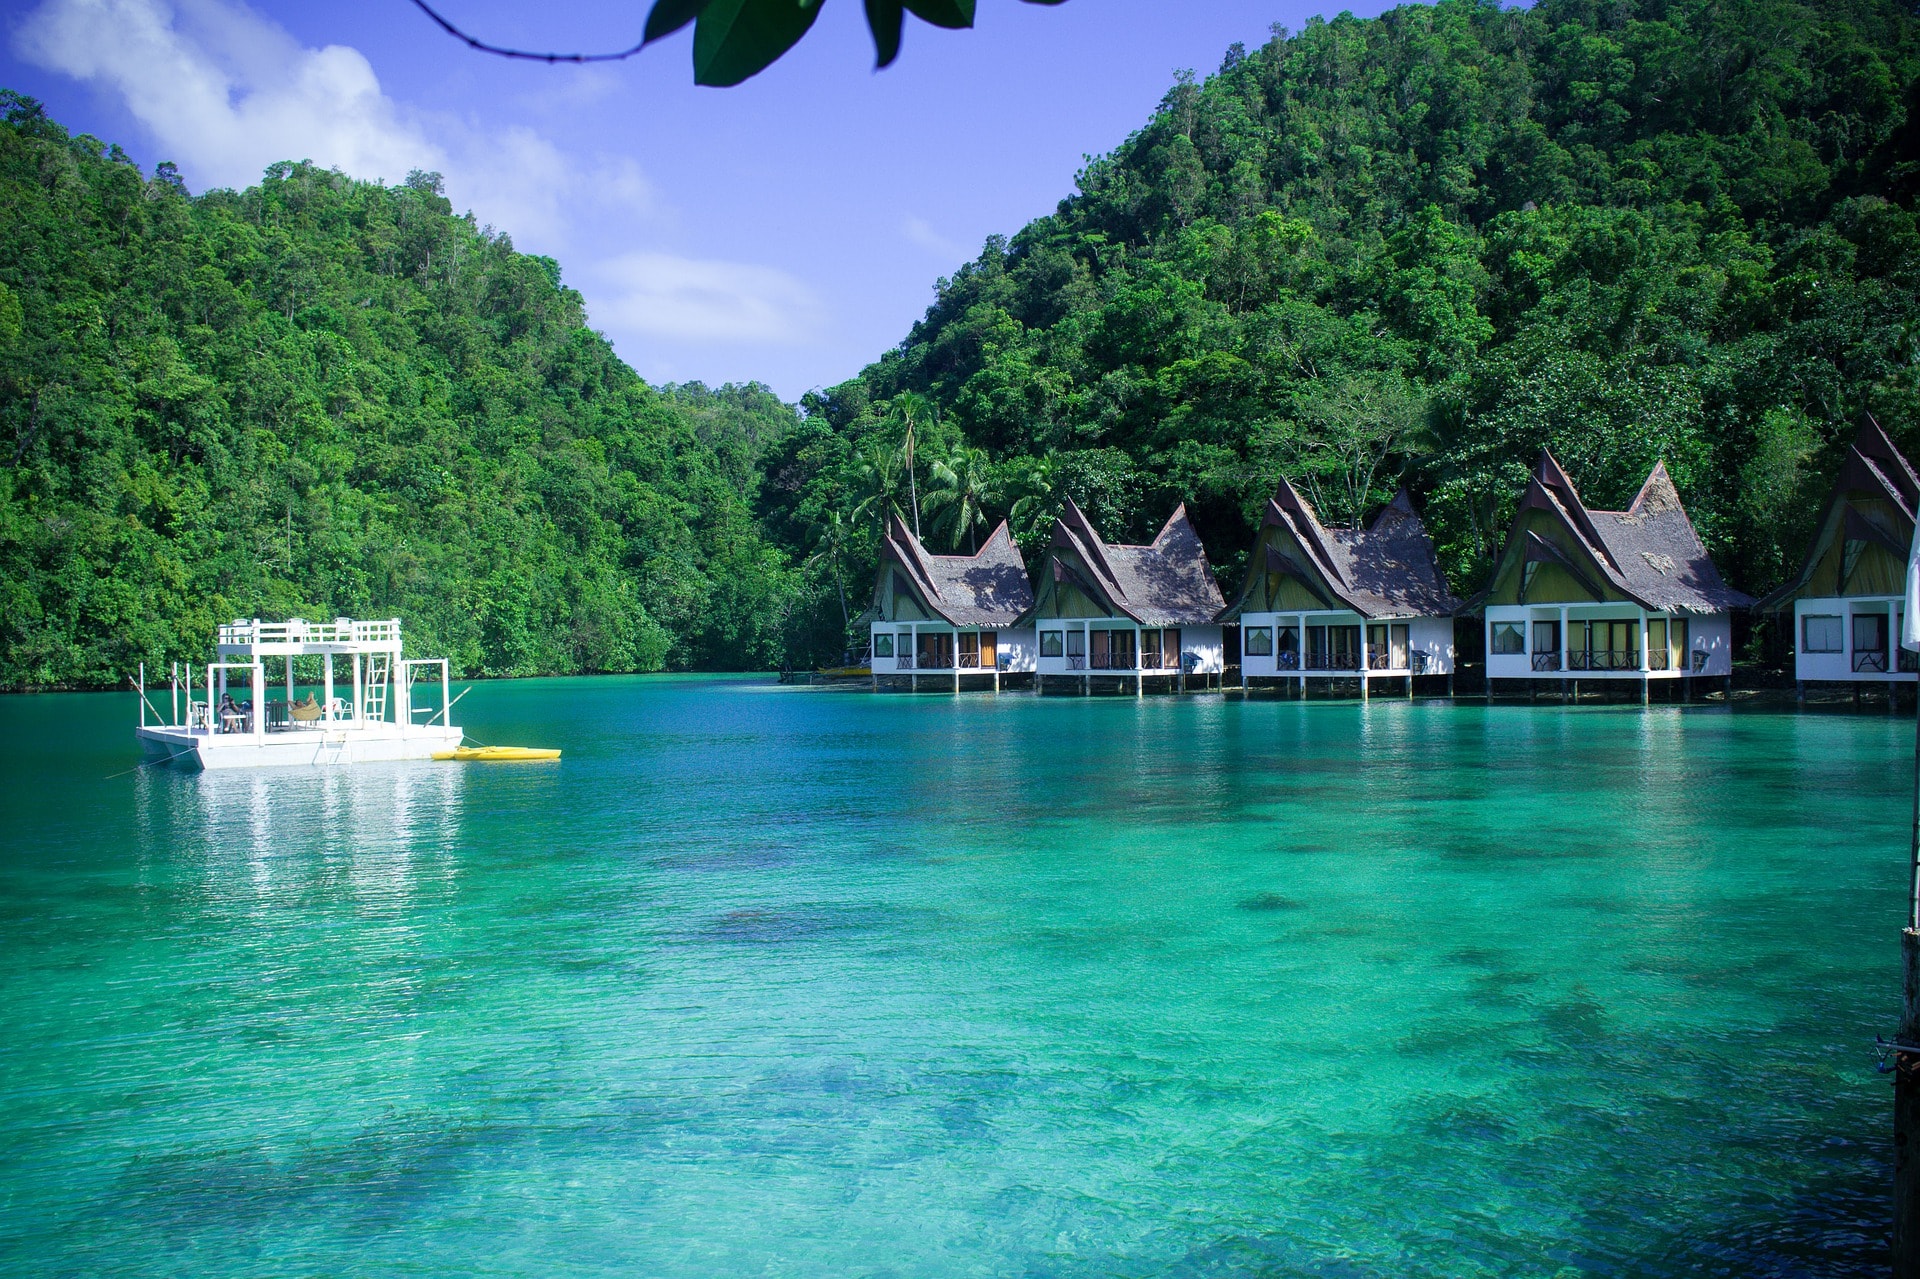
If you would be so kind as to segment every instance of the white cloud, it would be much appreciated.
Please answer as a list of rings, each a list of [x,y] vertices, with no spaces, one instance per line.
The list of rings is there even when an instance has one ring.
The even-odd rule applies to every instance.
[[[30,62],[116,91],[165,152],[202,184],[240,187],[256,181],[267,164],[284,159],[309,159],[360,176],[400,180],[410,168],[445,168],[447,155],[400,115],[359,51],[339,45],[304,50],[289,35],[242,7],[215,0],[192,0],[176,12],[155,0],[48,0],[22,23],[16,34],[16,50]]]
[[[917,216],[908,216],[900,229],[905,239],[916,245],[948,259],[963,261],[971,259],[974,255],[963,246],[943,236],[926,220]]]
[[[397,183],[413,168],[442,172],[450,200],[512,237],[518,248],[564,257],[570,283],[583,290],[595,323],[611,333],[692,343],[804,345],[823,324],[823,309],[810,289],[785,271],[749,264],[637,251],[582,269],[610,244],[633,245],[641,224],[672,222],[669,212],[638,164],[626,157],[564,152],[538,130],[523,124],[489,128],[443,112],[417,110],[386,95],[368,58],[349,46],[308,47],[239,0],[43,0],[15,29],[14,47],[25,60],[115,94],[194,188],[250,186],[275,161],[306,160],[362,178]],[[574,86],[587,99],[609,91],[604,77]],[[655,356],[622,343],[643,363]]]
[[[564,154],[542,135],[524,125],[486,132],[447,115],[411,110],[385,94],[372,67],[360,52],[347,46],[303,47],[286,31],[233,0],[45,0],[16,29],[15,49],[27,61],[115,92],[195,187],[251,185],[271,162],[306,159],[360,178],[398,182],[412,168],[441,171],[452,199],[523,242],[560,249],[569,238],[571,215],[584,206],[636,218],[654,214],[658,201],[638,166],[627,157],[580,160]]]
[[[773,268],[731,262],[693,259],[655,252],[636,252],[602,263],[597,273],[601,286],[591,290],[590,314],[597,325],[671,339],[788,344],[802,344],[814,339],[823,323],[823,309],[813,292],[797,278]]]

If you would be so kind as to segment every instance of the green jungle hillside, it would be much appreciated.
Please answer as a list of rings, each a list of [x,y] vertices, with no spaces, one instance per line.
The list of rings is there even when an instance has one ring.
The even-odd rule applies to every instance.
[[[592,329],[554,261],[516,253],[507,237],[452,215],[435,174],[417,174],[393,189],[294,163],[273,166],[258,187],[190,196],[166,166],[148,179],[116,148],[66,133],[30,101],[6,94],[0,137],[0,687],[120,684],[138,662],[205,655],[215,623],[238,616],[403,617],[418,652],[449,655],[467,675],[777,665],[797,590],[789,558],[761,536],[752,508],[758,454],[792,425],[794,410],[761,388],[649,388]]]
[[[391,189],[288,163],[245,192],[187,193],[167,167],[147,178],[116,149],[66,132],[14,94],[0,103],[0,686],[111,685],[137,662],[202,652],[214,621],[240,615],[402,615],[423,651],[448,651],[466,674],[766,666],[835,656],[865,601],[881,517],[917,507],[930,544],[964,549],[1005,515],[1030,549],[1069,493],[1117,540],[1147,536],[1184,499],[1230,589],[1275,476],[1293,477],[1333,523],[1360,518],[1404,482],[1424,506],[1458,590],[1478,587],[1535,454],[1551,445],[1595,505],[1621,504],[1663,457],[1730,582],[1757,594],[1783,576],[1862,412],[1920,452],[1920,21],[1894,0],[1545,0],[1525,10],[1450,0],[1362,21],[1344,16],[1227,56],[1210,78],[1180,77],[1143,129],[1081,173],[1078,192],[938,285],[934,304],[903,341],[854,379],[785,406],[760,387],[647,387],[594,332],[557,266],[454,214],[430,173]]]
[[[851,512],[893,479],[880,464],[904,429],[902,403],[937,420],[918,452],[947,460],[943,500],[923,523],[937,543],[959,545],[1005,512],[1031,548],[1060,491],[1071,492],[1110,539],[1148,539],[1176,502],[1185,500],[1230,591],[1276,475],[1300,481],[1327,519],[1350,523],[1407,483],[1423,506],[1460,594],[1478,589],[1539,448],[1551,445],[1595,506],[1623,505],[1663,457],[1727,577],[1757,596],[1795,560],[1843,445],[1868,410],[1902,443],[1920,446],[1920,31],[1912,5],[1881,0],[1545,0],[1526,10],[1447,0],[1364,21],[1342,16],[1251,51],[1235,48],[1205,82],[1182,76],[1146,127],[1081,173],[1078,193],[961,269],[902,343],[854,380],[807,399],[805,416],[769,459],[762,519],[784,544],[798,546],[827,512]]]

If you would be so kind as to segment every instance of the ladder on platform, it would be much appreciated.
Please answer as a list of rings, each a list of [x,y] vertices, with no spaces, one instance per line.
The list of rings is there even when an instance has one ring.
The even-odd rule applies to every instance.
[[[392,671],[391,656],[383,653],[370,654],[366,671],[366,684],[363,707],[366,719],[382,723],[386,719],[387,700]]]

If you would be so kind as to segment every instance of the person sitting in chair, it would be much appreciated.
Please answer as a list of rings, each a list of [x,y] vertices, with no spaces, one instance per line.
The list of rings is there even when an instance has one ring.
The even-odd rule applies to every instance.
[[[246,731],[248,712],[235,702],[230,692],[223,692],[219,706],[219,713],[222,731],[227,732]]]

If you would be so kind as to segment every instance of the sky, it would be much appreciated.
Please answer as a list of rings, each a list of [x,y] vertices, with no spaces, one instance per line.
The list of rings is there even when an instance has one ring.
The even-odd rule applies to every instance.
[[[398,183],[414,168],[441,171],[453,206],[510,235],[517,249],[553,256],[586,300],[589,320],[648,381],[764,382],[786,399],[845,380],[902,340],[933,299],[936,282],[973,257],[990,234],[1010,235],[1069,195],[1087,156],[1107,153],[1147,120],[1181,69],[1209,75],[1235,41],[1257,48],[1275,23],[1296,30],[1312,15],[1339,11],[1307,0],[1075,0],[1056,6],[980,0],[973,31],[941,31],[909,16],[900,61],[877,73],[860,3],[827,0],[811,33],[768,71],[734,89],[693,86],[690,28],[626,61],[585,66],[518,63],[474,52],[444,34],[407,0],[0,0],[0,85],[38,98],[68,129],[119,144],[147,170],[171,159],[193,190],[252,185],[271,162],[302,158],[363,178]],[[522,48],[589,51],[629,46],[646,18],[647,0],[590,0],[569,5],[447,0],[435,7],[481,38]],[[1388,6],[1369,0],[1344,6],[1366,17]]]

